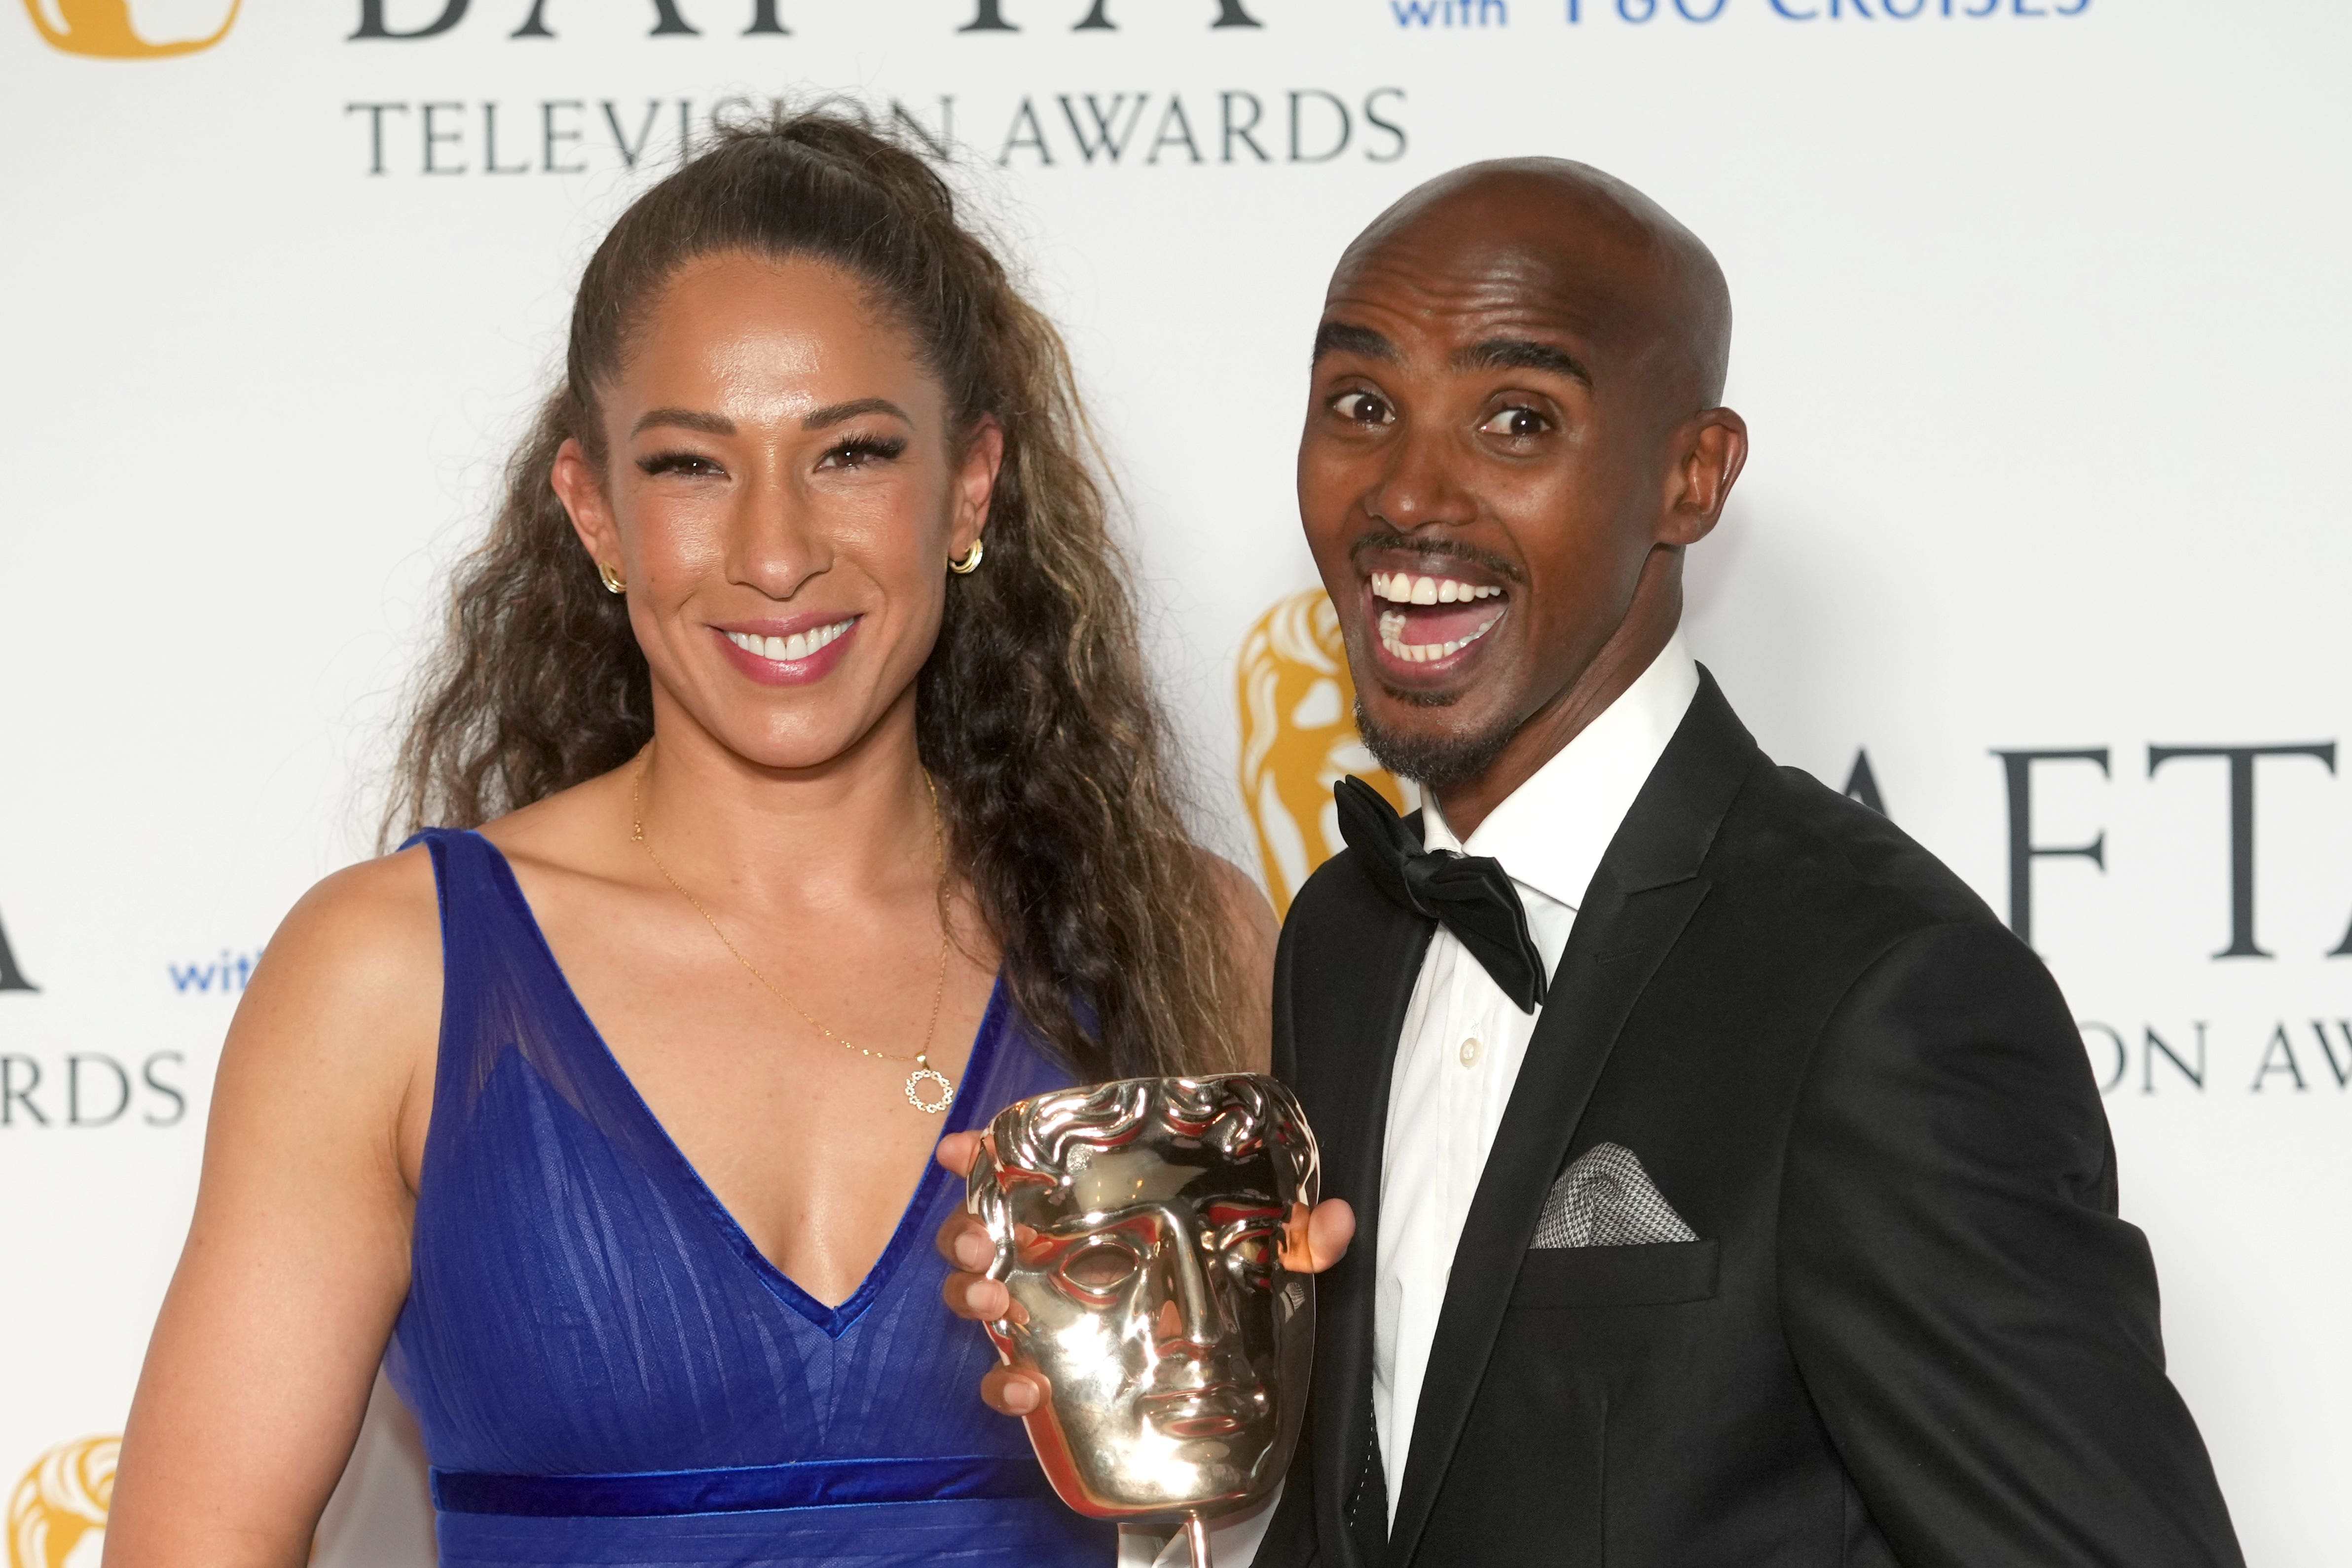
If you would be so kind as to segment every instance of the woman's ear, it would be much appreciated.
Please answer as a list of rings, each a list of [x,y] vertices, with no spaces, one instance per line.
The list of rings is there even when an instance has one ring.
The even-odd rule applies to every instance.
[[[979,420],[965,442],[961,464],[955,477],[954,510],[948,549],[951,558],[962,558],[981,537],[987,522],[994,487],[1003,457],[1004,437],[1001,423],[992,414]]]
[[[604,484],[604,476],[576,439],[567,439],[559,449],[551,475],[551,484],[568,514],[575,533],[593,562],[611,568],[614,575],[625,580],[628,575],[619,532]]]

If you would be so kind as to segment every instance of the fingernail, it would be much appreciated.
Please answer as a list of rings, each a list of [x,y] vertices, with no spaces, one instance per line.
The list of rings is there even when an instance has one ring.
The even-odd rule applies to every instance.
[[[1006,1387],[1003,1397],[1006,1406],[1014,1415],[1025,1414],[1034,1408],[1037,1403],[1034,1390],[1024,1383],[1012,1383]]]
[[[954,1244],[958,1261],[968,1269],[976,1270],[984,1268],[992,1260],[992,1250],[982,1237],[968,1233],[959,1237]]]

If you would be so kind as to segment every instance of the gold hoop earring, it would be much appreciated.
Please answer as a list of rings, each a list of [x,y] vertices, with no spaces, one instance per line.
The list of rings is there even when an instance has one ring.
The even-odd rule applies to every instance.
[[[950,558],[948,564],[950,570],[959,575],[969,575],[979,569],[984,555],[984,539],[976,538],[968,550],[962,558]]]
[[[625,581],[613,567],[600,560],[596,564],[597,573],[605,590],[617,596],[625,592]]]

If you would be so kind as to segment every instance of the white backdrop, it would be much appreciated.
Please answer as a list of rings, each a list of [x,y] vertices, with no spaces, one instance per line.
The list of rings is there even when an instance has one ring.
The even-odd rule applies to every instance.
[[[1252,853],[1234,772],[1233,657],[1251,622],[1313,577],[1295,524],[1289,469],[1321,282],[1345,239],[1409,185],[1469,158],[1539,151],[1581,157],[1641,184],[1717,248],[1739,308],[1731,398],[1752,422],[1756,452],[1725,527],[1695,559],[1692,640],[1769,750],[1840,784],[1864,748],[1885,809],[2008,912],[2021,770],[2031,844],[2104,855],[2031,854],[2032,936],[2076,1008],[2120,1146],[2125,1211],[2155,1242],[2175,1375],[2201,1422],[2252,1562],[2300,1568],[2343,1562],[2352,1403],[2346,1203],[2351,1153],[2352,857],[2352,753],[2151,762],[2150,747],[2352,746],[2337,406],[2346,356],[2352,9],[2317,0],[1031,0],[317,1],[232,12],[232,0],[135,0],[119,28],[24,0],[0,13],[0,925],[14,957],[0,991],[0,1488],[59,1444],[117,1432],[189,1210],[211,1069],[247,964],[306,884],[367,850],[394,703],[511,437],[552,372],[576,270],[618,207],[729,99],[847,89],[962,143],[959,167],[1066,327],[1124,479],[1160,670],[1197,746],[1214,834]],[[329,1528],[322,1563],[394,1563],[420,1549],[412,1436],[382,1420]],[[23,1563],[93,1561],[99,1537],[32,1487]],[[215,33],[212,47],[143,59],[125,52]],[[104,1449],[60,1460],[102,1494]],[[2232,771],[2251,785],[2252,829],[2233,831]],[[2098,760],[2001,760],[2031,750],[2103,751]]]

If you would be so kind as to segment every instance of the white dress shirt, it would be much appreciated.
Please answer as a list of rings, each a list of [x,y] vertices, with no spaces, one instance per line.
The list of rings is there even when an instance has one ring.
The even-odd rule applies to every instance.
[[[1432,1344],[1460,1235],[1537,1020],[1510,1000],[1456,938],[1441,925],[1427,950],[1402,1028],[1392,1071],[1382,1167],[1377,1261],[1373,1405],[1393,1524]],[[1698,690],[1697,668],[1678,632],[1630,688],[1490,813],[1466,841],[1456,840],[1432,797],[1423,802],[1423,847],[1495,857],[1516,885],[1548,976],[1557,970],[1580,901],[1610,843]]]

